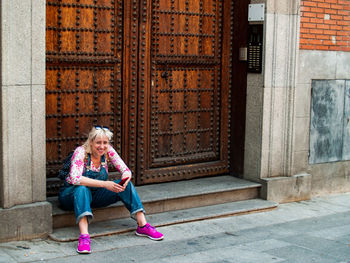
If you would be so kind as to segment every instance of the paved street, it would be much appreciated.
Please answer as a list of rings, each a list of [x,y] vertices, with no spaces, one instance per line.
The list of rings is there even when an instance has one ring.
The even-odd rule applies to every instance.
[[[350,262],[350,193],[317,198],[307,201],[279,205],[277,209],[266,212],[207,220],[157,228],[165,234],[165,240],[156,242],[148,239],[138,237],[131,233],[94,238],[92,242],[93,253],[89,255],[79,255],[75,252],[76,242],[59,243],[51,240],[42,240],[0,243],[0,262],[160,262],[265,262]]]

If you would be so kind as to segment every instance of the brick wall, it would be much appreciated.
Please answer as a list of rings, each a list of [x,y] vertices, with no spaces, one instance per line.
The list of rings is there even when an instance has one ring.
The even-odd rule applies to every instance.
[[[350,51],[350,0],[302,0],[301,2],[300,49],[317,50],[327,50],[346,51]]]

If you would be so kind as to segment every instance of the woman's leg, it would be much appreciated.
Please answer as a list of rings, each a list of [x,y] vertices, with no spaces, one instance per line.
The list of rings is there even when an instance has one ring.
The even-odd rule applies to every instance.
[[[92,198],[91,192],[89,188],[85,186],[72,186],[67,188],[63,191],[59,193],[59,200],[61,205],[63,209],[68,210],[74,210],[76,219],[76,223],[79,224],[80,220],[85,217],[87,223],[92,217],[92,213],[90,205]]]
[[[88,231],[88,221],[86,216],[85,216],[81,218],[78,224],[79,226],[80,234],[89,234]]]
[[[91,190],[85,186],[77,186],[74,195],[74,209],[80,232],[78,247],[77,248],[77,252],[83,254],[87,253],[91,253],[90,242],[90,238],[88,230],[88,219],[92,219],[92,214],[90,205],[92,198]]]
[[[74,209],[76,218],[76,222],[79,226],[80,229],[80,224],[81,219],[85,218],[82,222],[83,226],[85,221],[87,223],[92,220],[93,215],[91,210],[91,206],[92,196],[91,191],[88,187],[84,186],[78,186],[75,188],[74,195]]]
[[[119,193],[115,193],[104,188],[100,188],[94,192],[93,198],[91,204],[92,207],[105,207],[118,201],[122,201],[127,209],[128,209],[132,217],[137,220],[137,216],[138,212],[144,212],[144,209],[134,186],[129,181],[128,185],[124,191]],[[140,222],[144,222],[143,221],[142,215],[139,215]],[[119,183],[119,180],[114,181]]]
[[[90,205],[92,197],[90,189],[84,186],[71,186],[63,190],[59,195],[59,200],[63,208],[69,210],[74,210],[77,224],[78,222],[80,232],[79,241],[77,249],[77,253],[91,253],[90,244],[90,238],[88,232],[88,218],[92,219],[92,214]]]
[[[144,236],[149,238],[153,240],[161,240],[164,238],[163,234],[157,231],[156,228],[147,223],[144,213],[141,211],[136,213],[136,218],[138,225],[137,229],[135,233],[136,235],[140,236]]]
[[[154,227],[147,223],[144,212],[145,212],[142,204],[139,197],[133,184],[129,182],[128,185],[124,191],[120,193],[115,193],[104,188],[101,188],[95,191],[93,197],[91,204],[92,207],[103,207],[114,203],[118,201],[122,201],[127,209],[128,209],[132,217],[137,221],[138,227],[135,233],[140,236],[146,236],[154,240],[159,240],[163,239],[163,234],[159,233]],[[117,179],[115,182],[119,182]]]
[[[145,221],[144,215],[145,211],[143,207],[142,203],[134,186],[130,181],[124,191],[117,194],[118,199],[122,201],[127,209],[129,210],[132,217],[132,218],[136,219],[138,223],[143,223],[143,221]],[[140,221],[138,221],[139,218]]]
[[[142,227],[146,225],[147,223],[144,212],[140,211],[141,212],[137,212],[136,215],[136,220],[139,227]]]
[[[144,236],[149,238],[153,240],[161,240],[164,238],[163,234],[157,231],[155,227],[151,226],[147,221],[145,217],[145,212],[139,197],[133,184],[129,182],[129,183],[124,192],[118,193],[118,196],[129,210],[132,216],[136,219],[138,226],[136,231],[136,235],[140,236]]]
[[[85,216],[80,219],[78,224],[79,226],[80,233],[78,246],[77,248],[77,252],[82,254],[86,254],[91,253],[90,242],[90,237],[88,231],[88,221],[87,216]]]

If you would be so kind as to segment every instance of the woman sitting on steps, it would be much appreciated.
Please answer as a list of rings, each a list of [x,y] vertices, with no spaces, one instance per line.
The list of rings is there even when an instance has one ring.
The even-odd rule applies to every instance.
[[[88,223],[92,220],[93,216],[91,208],[104,207],[119,201],[123,202],[125,206],[130,212],[132,218],[136,219],[138,226],[136,231],[136,235],[149,237],[153,240],[162,240],[164,235],[159,232],[146,221],[145,215],[145,211],[134,186],[130,181],[132,176],[131,172],[115,150],[110,144],[113,134],[107,127],[98,126],[94,126],[89,133],[87,141],[81,146],[75,149],[72,158],[70,172],[67,176],[64,184],[60,190],[59,195],[59,201],[63,209],[68,210],[74,210],[77,224],[79,225],[80,235],[77,253],[91,253],[90,244],[90,239],[88,231]],[[116,169],[122,174],[121,178],[127,180],[121,185],[117,184],[122,180],[108,181],[108,176],[107,159],[111,162]]]

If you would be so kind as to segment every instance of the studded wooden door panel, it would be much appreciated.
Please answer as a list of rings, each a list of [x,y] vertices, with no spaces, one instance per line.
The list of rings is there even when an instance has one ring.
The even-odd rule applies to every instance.
[[[139,72],[138,179],[140,183],[163,182],[203,176],[223,174],[229,171],[229,133],[230,79],[231,25],[232,9],[230,0],[185,0],[181,1],[169,0],[141,0],[141,10]]]
[[[56,193],[59,185],[56,179],[57,170],[65,156],[77,146],[87,139],[86,134],[93,124],[108,125],[115,132],[114,145],[119,152],[121,148],[122,102],[121,69],[123,21],[122,10],[123,1],[103,0],[47,0],[46,39],[47,64],[46,69],[46,140],[47,179],[47,187],[48,195]]]

